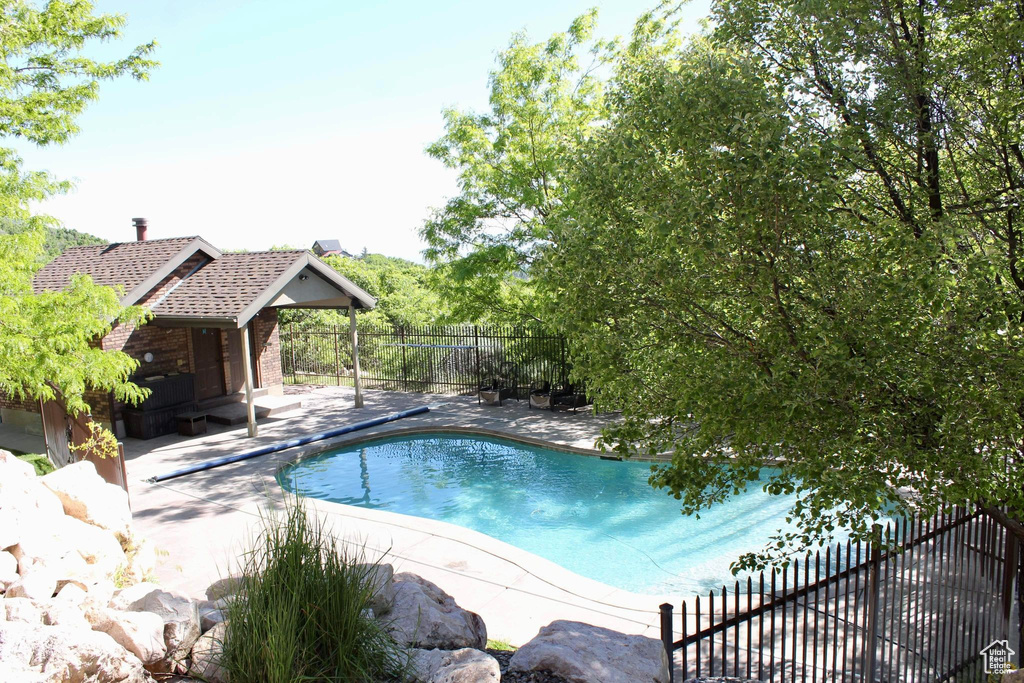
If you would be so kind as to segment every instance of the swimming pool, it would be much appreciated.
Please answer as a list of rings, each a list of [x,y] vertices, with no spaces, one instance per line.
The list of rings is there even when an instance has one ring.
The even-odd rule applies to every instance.
[[[440,520],[473,529],[550,560],[578,574],[633,592],[649,593],[705,591],[733,580],[728,566],[742,553],[761,549],[775,530],[788,527],[784,518],[793,501],[791,497],[767,495],[756,481],[742,494],[701,514],[701,519],[681,516],[679,502],[648,485],[649,463],[610,460],[566,453],[496,438],[443,433],[388,437],[332,450],[283,468],[277,479],[286,490],[317,499]]]

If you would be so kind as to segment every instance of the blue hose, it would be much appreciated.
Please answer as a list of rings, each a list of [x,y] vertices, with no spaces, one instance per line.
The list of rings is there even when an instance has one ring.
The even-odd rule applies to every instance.
[[[377,426],[408,417],[429,412],[430,408],[426,406],[420,407],[349,425],[335,429],[262,447],[235,455],[208,461],[165,474],[155,476],[145,480],[151,483],[159,482],[219,467],[233,463],[326,439]]]

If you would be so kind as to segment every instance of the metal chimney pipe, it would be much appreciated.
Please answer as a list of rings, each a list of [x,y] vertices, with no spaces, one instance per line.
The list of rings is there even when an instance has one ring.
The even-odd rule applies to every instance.
[[[137,217],[132,219],[133,224],[136,229],[137,241],[146,241],[148,236],[148,223],[146,218],[142,217]]]

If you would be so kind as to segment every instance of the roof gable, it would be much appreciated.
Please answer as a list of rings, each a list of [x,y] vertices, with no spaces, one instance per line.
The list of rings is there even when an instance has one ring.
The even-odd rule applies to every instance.
[[[199,237],[185,237],[142,241],[72,247],[37,272],[33,281],[33,287],[36,292],[59,290],[65,288],[74,274],[90,275],[95,283],[106,286],[123,287],[122,305],[131,305],[137,302],[177,267],[198,252],[203,252],[215,259],[221,256],[221,252]]]

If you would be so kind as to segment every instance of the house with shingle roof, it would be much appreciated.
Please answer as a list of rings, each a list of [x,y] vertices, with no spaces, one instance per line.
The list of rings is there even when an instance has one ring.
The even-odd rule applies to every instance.
[[[254,395],[283,395],[278,316],[281,308],[320,308],[347,309],[354,332],[356,310],[374,308],[375,299],[306,250],[224,253],[199,236],[148,240],[145,219],[134,219],[138,240],[130,242],[72,247],[39,271],[33,281],[36,292],[58,290],[66,286],[73,275],[86,274],[99,284],[120,288],[122,304],[147,307],[154,316],[148,324],[138,327],[117,324],[105,337],[94,342],[105,350],[122,350],[141,362],[135,380],[154,392],[141,406],[122,406],[111,393],[88,396],[93,419],[112,429],[118,435],[149,437],[175,430],[175,412],[184,413],[237,401],[246,404],[250,435],[255,435]],[[31,426],[40,425],[49,442],[50,432],[60,432],[46,426],[46,405],[0,397],[0,421]],[[357,405],[361,403],[361,390],[357,375]],[[352,358],[358,376],[357,352]]]
[[[331,240],[316,240],[311,248],[315,255],[321,257],[331,255],[337,255],[348,258],[353,258],[352,254],[343,249],[339,240],[335,239]]]

